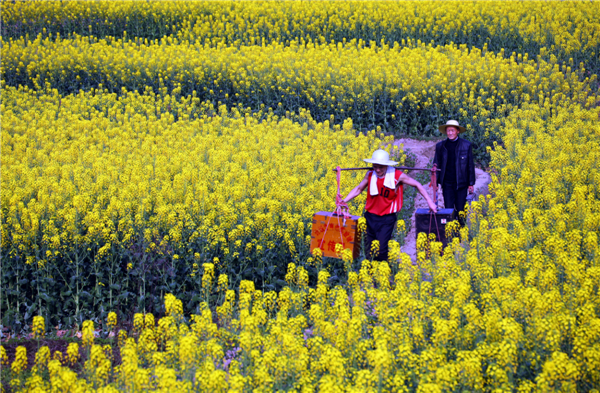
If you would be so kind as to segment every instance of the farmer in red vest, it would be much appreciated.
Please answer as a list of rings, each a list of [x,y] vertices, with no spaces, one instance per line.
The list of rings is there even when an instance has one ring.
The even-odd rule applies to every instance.
[[[368,259],[387,260],[388,256],[388,243],[391,238],[397,218],[397,213],[402,208],[403,198],[403,185],[406,184],[415,187],[426,200],[431,210],[436,214],[437,208],[421,184],[398,169],[392,167],[399,163],[389,160],[389,153],[384,150],[376,150],[373,154],[371,159],[364,159],[365,162],[373,164],[373,170],[368,171],[363,180],[343,199],[344,204],[351,200],[368,188],[365,217],[367,225],[366,242],[366,254]],[[371,244],[373,240],[378,240],[380,245],[379,254],[371,257]]]

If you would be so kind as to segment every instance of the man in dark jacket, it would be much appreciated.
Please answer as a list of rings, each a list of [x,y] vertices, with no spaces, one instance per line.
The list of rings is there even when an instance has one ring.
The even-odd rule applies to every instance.
[[[437,184],[442,186],[443,195],[445,208],[454,208],[456,216],[461,217],[457,214],[464,210],[467,196],[467,192],[473,193],[475,181],[475,171],[472,150],[472,144],[468,141],[459,137],[460,132],[465,132],[465,128],[460,126],[457,120],[448,120],[446,124],[439,127],[440,132],[447,135],[447,139],[437,143],[433,163],[437,168],[441,170],[437,178]],[[459,218],[462,225],[465,221]]]

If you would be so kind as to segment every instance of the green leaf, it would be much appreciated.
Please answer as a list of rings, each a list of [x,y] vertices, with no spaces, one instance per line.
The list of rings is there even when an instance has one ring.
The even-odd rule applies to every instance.
[[[30,305],[32,306],[28,306],[24,316],[24,320],[27,321],[29,320],[37,309],[36,304],[34,303]]]
[[[116,299],[120,301],[127,299],[130,295],[134,295],[130,292],[126,291],[117,295]]]
[[[80,293],[80,297],[85,299],[87,300],[91,300],[93,297],[89,292],[85,291],[81,291]]]
[[[52,300],[52,298],[46,293],[43,292],[38,295],[40,298],[46,302],[51,302]]]

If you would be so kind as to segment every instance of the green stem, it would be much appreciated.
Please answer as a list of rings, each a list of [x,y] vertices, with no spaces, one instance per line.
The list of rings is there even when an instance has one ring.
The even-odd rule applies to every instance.
[[[75,315],[77,319],[79,317],[80,309],[79,303],[80,283],[80,279],[79,260],[79,256],[77,252],[75,253],[76,275],[76,292],[75,297],[76,311]]]
[[[114,275],[115,253],[113,248],[113,252],[111,256],[111,273],[109,276],[109,301],[110,309],[112,310],[113,305],[112,296],[112,288]]]
[[[36,275],[36,286],[37,290],[38,306],[38,315],[41,315],[41,306],[40,287],[39,283],[40,279],[40,271],[39,266],[37,266]],[[38,260],[36,260],[36,263],[38,263]]]

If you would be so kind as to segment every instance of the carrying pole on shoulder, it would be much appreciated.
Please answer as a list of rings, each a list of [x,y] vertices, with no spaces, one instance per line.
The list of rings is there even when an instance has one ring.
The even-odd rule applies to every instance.
[[[439,169],[429,168],[425,168],[405,167],[392,167],[394,168],[404,170],[412,170],[433,171],[442,171]],[[371,170],[374,168],[370,167],[359,167],[355,168],[339,168],[339,170],[344,171],[355,170]],[[335,172],[338,171],[337,167],[336,169],[331,170]]]
[[[437,169],[437,164],[434,164],[432,169],[431,170],[431,178],[430,187],[432,188],[433,200],[434,203],[436,207],[438,206],[437,201],[437,171],[440,171],[440,169]]]

